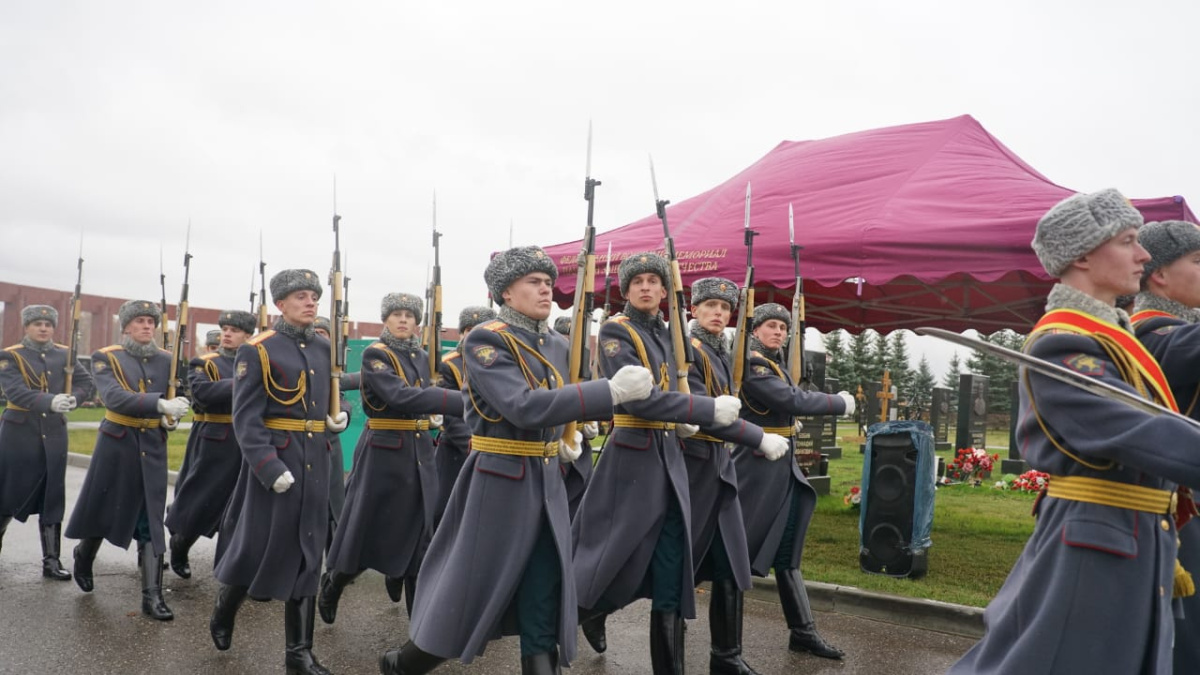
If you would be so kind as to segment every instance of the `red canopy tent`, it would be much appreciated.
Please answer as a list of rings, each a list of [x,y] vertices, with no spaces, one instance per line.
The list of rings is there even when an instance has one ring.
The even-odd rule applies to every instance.
[[[704,276],[724,276],[741,283],[745,274],[743,223],[746,184],[752,183],[751,228],[759,232],[754,251],[758,303],[773,301],[790,306],[795,280],[788,239],[788,204],[794,206],[797,243],[804,247],[801,258],[808,324],[820,330],[872,328],[881,332],[931,325],[958,331],[974,327],[988,333],[1007,327],[1024,332],[1038,319],[1051,283],[1029,246],[1037,221],[1050,207],[1074,192],[1054,184],[1020,159],[967,114],[952,119],[871,130],[814,141],[783,142],[757,162],[711,190],[667,207],[685,286]],[[612,304],[620,307],[615,268],[624,255],[663,248],[662,225],[654,214],[597,236],[597,295],[602,298],[604,261],[608,243],[613,243]],[[554,297],[562,308],[572,303],[580,241],[545,248],[560,270]],[[1148,220],[1196,220],[1183,197],[1175,197],[1132,200]]]

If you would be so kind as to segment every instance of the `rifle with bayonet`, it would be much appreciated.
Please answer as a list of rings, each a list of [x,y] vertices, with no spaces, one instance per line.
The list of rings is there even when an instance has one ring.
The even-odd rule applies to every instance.
[[[256,293],[253,282],[254,280],[254,270],[253,266],[250,277],[249,292],[249,312],[253,315],[255,312],[255,305]]]
[[[349,288],[350,278],[348,275],[348,253],[346,253],[343,259],[343,307],[345,319],[343,322],[343,329],[342,333],[343,339],[343,344],[348,348],[350,336],[349,303]]]
[[[650,170],[657,214],[662,223],[664,235],[664,250],[670,266],[670,276],[668,294],[668,312],[677,387],[677,392],[690,393],[688,374],[690,366],[694,359],[690,341],[686,334],[687,317],[681,275],[673,240],[669,230],[666,207],[669,202],[659,198],[654,166],[651,158]]]
[[[594,295],[595,267],[595,241],[594,210],[595,188],[602,183],[590,176],[592,129],[589,124],[585,171],[584,199],[588,203],[585,230],[577,263],[576,285],[572,308],[572,321],[569,334],[569,366],[568,381],[573,384],[588,379],[591,362],[588,353]],[[563,438],[567,443],[574,443],[577,423],[572,420],[564,429]]]
[[[341,412],[340,378],[346,367],[346,352],[344,339],[346,318],[343,294],[343,274],[340,247],[340,230],[339,225],[341,216],[336,213],[336,204],[332,220],[332,225],[335,243],[329,279],[331,302],[330,350],[331,358],[329,416],[336,420]]]
[[[181,392],[187,393],[187,384],[183,379],[187,372],[189,359],[185,350],[188,343],[189,327],[189,290],[190,262],[193,257],[190,253],[190,233],[191,225],[189,221],[185,244],[184,267],[184,273],[179,304],[177,305],[176,328],[176,337],[172,349],[172,360],[169,373],[167,391],[164,399],[173,399]],[[171,427],[180,420],[174,419],[166,426]],[[164,327],[168,322],[165,312],[163,318]]]
[[[758,233],[750,228],[751,186],[748,182],[746,190],[744,224],[744,243],[747,252],[745,280],[741,288],[736,322],[734,344],[732,352],[732,368],[730,390],[731,395],[738,396],[744,379],[744,372],[749,356],[749,339],[753,317],[755,301],[754,288],[753,239]]]
[[[259,267],[260,285],[258,315],[258,325],[259,333],[268,330],[270,326],[267,307],[267,301],[265,275],[266,264],[263,258],[263,244],[262,233],[260,229],[260,256]]]
[[[428,341],[426,346],[431,382],[436,377],[441,360],[442,298],[441,272],[440,261],[440,242],[441,233],[437,232],[436,215],[436,192],[433,199],[433,214],[432,241],[434,253],[434,260],[432,272],[432,278],[429,288],[429,310],[426,317]]]
[[[170,350],[170,337],[168,317],[168,308],[166,296],[165,279],[165,275],[163,263],[163,251],[160,243],[160,278],[161,300],[160,306],[161,314],[161,348],[165,350]]]
[[[78,362],[78,351],[79,347],[81,315],[81,289],[83,260],[82,253],[83,243],[81,232],[79,252],[77,263],[77,278],[71,302],[71,320],[68,344],[68,354],[64,369],[64,393],[72,396],[74,370]]]
[[[789,230],[791,255],[794,262],[795,279],[796,287],[793,299],[791,315],[791,334],[789,338],[789,344],[787,360],[790,375],[793,385],[799,385],[804,376],[803,363],[803,343],[806,326],[805,311],[805,303],[803,291],[803,282],[800,269],[800,251],[802,247],[796,244],[794,228],[794,216],[792,206],[789,202]]]

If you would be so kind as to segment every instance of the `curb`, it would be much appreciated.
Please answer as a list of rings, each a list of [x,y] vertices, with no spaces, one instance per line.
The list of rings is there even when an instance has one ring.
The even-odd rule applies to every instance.
[[[91,455],[68,452],[67,465],[85,469],[90,466]],[[178,472],[168,470],[167,481],[168,485],[175,485],[178,477]]]

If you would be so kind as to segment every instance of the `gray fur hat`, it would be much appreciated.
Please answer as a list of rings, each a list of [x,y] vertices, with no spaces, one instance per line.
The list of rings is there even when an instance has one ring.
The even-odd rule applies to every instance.
[[[323,330],[327,333],[332,334],[332,330],[330,321],[327,317],[319,316],[315,320],[313,326],[313,330]]]
[[[460,311],[458,322],[458,331],[461,333],[469,329],[494,319],[498,316],[492,308],[480,306],[469,306]]]
[[[1053,277],[1060,277],[1074,261],[1085,255],[1126,229],[1142,227],[1143,215],[1119,192],[1112,188],[1089,194],[1077,194],[1061,201],[1053,207],[1039,220],[1031,246],[1045,270]]]
[[[22,327],[26,327],[35,320],[46,320],[50,322],[52,326],[57,327],[58,321],[58,311],[53,307],[46,305],[30,305],[21,310]]]
[[[500,305],[504,304],[503,293],[512,283],[531,273],[540,272],[548,274],[552,282],[557,280],[557,269],[553,262],[539,246],[525,246],[510,249],[499,253],[491,259],[484,273],[484,279],[493,300]]]
[[[1147,250],[1152,258],[1144,265],[1143,280],[1159,268],[1170,264],[1184,255],[1200,249],[1200,229],[1195,224],[1183,221],[1148,222],[1139,230],[1138,237],[1140,245]]]
[[[206,332],[205,345],[208,346],[219,346],[222,335],[222,330],[210,330]]]
[[[557,332],[564,335],[569,335],[572,323],[572,318],[569,316],[561,316],[554,320],[553,328]]]
[[[664,287],[668,286],[670,278],[669,266],[667,260],[658,254],[651,252],[644,252],[630,255],[624,258],[620,263],[618,271],[620,286],[620,291],[623,297],[627,295],[630,283],[635,276],[645,273],[653,273],[658,275]]]
[[[724,300],[730,304],[731,310],[737,308],[739,301],[739,288],[737,284],[728,279],[717,277],[707,277],[695,281],[691,287],[691,305],[696,306],[709,299]]]
[[[140,316],[149,316],[154,319],[156,326],[160,324],[162,319],[161,311],[157,304],[151,301],[141,300],[131,300],[122,304],[118,310],[118,316],[122,332],[126,328],[129,322]]]
[[[423,317],[423,299],[415,295],[408,293],[388,293],[383,298],[381,302],[381,320],[386,321],[389,316],[394,312],[400,310],[408,310],[413,313],[416,323],[421,324]]]
[[[218,325],[223,327],[228,325],[241,330],[249,334],[253,334],[257,324],[257,319],[255,315],[243,310],[225,310],[219,315]]]
[[[751,324],[751,330],[755,330],[762,324],[769,320],[780,320],[790,328],[791,315],[787,309],[778,303],[769,303],[755,307]]]
[[[313,290],[320,297],[323,292],[320,279],[315,272],[305,269],[285,269],[275,274],[270,281],[270,289],[273,302],[281,301],[293,292],[301,290]]]

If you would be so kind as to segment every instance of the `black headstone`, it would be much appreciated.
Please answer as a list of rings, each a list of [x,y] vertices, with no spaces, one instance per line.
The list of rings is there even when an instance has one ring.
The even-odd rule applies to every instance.
[[[1021,457],[1016,437],[1016,432],[1019,408],[1019,388],[1020,384],[1018,380],[1011,382],[1010,398],[1009,445],[1008,457],[1001,462],[1001,472],[1005,474],[1014,474],[1019,475],[1028,471],[1030,467]]]
[[[986,449],[987,418],[989,395],[989,377],[971,373],[960,374],[959,395],[957,417],[956,450],[966,448]]]
[[[864,416],[863,421],[863,426],[868,429],[871,425],[881,421],[882,400],[879,395],[882,391],[882,384],[879,382],[868,382],[863,384],[863,391],[865,398],[863,409]]]
[[[936,451],[945,451],[953,449],[949,440],[949,430],[955,418],[956,408],[956,393],[953,389],[942,387],[935,387],[932,391],[932,399],[930,411],[930,421],[933,431]]]

